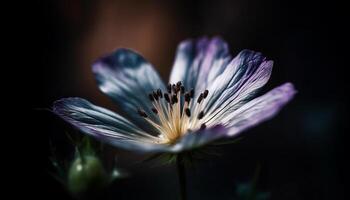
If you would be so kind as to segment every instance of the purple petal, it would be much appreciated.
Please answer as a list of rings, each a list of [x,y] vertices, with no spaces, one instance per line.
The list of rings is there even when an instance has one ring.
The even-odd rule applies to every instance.
[[[271,75],[273,62],[272,61],[268,61],[259,53],[247,50],[244,50],[234,59],[231,62],[226,68],[224,72],[216,78],[214,82],[210,85],[209,90],[211,94],[208,99],[208,102],[205,106],[206,113],[208,113],[206,121],[212,121],[218,120],[224,115],[227,110],[231,111],[238,108],[243,104],[250,100],[255,95],[257,91],[267,83]]]
[[[282,107],[292,99],[296,93],[296,91],[291,83],[286,83],[284,84],[257,98],[256,98],[245,104],[238,109],[228,113],[221,121],[221,123],[229,128],[229,136],[233,136],[245,130],[271,118],[277,114],[282,108]]]

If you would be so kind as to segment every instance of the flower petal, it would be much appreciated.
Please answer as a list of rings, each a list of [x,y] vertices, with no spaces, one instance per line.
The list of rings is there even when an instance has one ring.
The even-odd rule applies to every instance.
[[[286,83],[284,84],[257,98],[256,98],[245,104],[238,109],[227,109],[224,116],[221,120],[222,124],[230,128],[229,135],[232,136],[260,123],[271,118],[278,113],[279,110],[287,103],[291,100],[296,93],[296,91],[291,83]]]
[[[272,71],[273,61],[268,61],[259,53],[248,50],[244,50],[228,64],[223,73],[216,77],[216,78],[210,86],[208,90],[212,93],[208,97],[207,102],[205,106],[206,120],[208,122],[218,121],[228,107],[232,110],[236,109],[251,99],[262,86],[264,86],[269,79]]]
[[[216,76],[222,72],[229,61],[230,57],[228,49],[228,45],[219,37],[216,37],[212,39],[202,38],[198,40],[188,40],[181,42],[178,47],[177,52],[172,71],[170,76],[169,83],[175,83],[179,81],[183,82],[185,87],[188,89],[194,88],[195,92],[199,93],[206,89],[208,84],[214,80]]]
[[[131,120],[140,127],[150,132],[155,132],[137,113],[136,110],[140,107],[146,111],[153,120],[157,120],[156,116],[151,112],[152,104],[147,97],[149,93],[157,89],[164,89],[165,87],[163,82],[156,71],[154,69],[142,56],[128,49],[118,49],[112,54],[102,58],[93,64],[93,71],[96,77],[100,90],[107,94],[117,105],[119,110],[120,110]]]
[[[208,120],[214,115],[220,115],[220,112],[229,104],[234,101],[238,107],[249,100],[268,80],[271,74],[273,62],[267,60],[259,53],[253,51],[247,50],[242,51],[238,56],[231,60],[229,52],[228,45],[220,37],[216,37],[210,40],[206,38],[202,38],[196,41],[188,40],[181,43],[178,48],[176,57],[170,79],[171,83],[179,81],[183,81],[186,88],[195,88],[195,100],[205,88],[209,90],[209,96],[203,104],[204,111]],[[192,101],[192,104],[196,102]]]
[[[153,151],[162,147],[163,146],[156,143],[158,139],[157,137],[147,134],[126,119],[115,113],[106,109],[94,105],[86,100],[79,98],[65,98],[55,102],[53,106],[53,112],[83,132],[93,136],[103,141],[122,148],[139,151]]]

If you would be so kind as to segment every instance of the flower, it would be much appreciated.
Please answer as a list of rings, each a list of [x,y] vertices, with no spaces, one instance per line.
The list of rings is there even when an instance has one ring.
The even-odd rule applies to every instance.
[[[122,48],[96,61],[92,68],[97,80],[100,90],[109,96],[116,104],[122,115],[92,104],[88,101],[80,98],[66,98],[56,101],[53,106],[53,112],[83,132],[118,147],[143,152],[178,153],[199,147],[219,139],[229,138],[274,116],[293,97],[296,92],[291,83],[286,83],[274,89],[259,97],[254,98],[254,94],[267,82],[271,74],[273,62],[267,59],[260,53],[244,49],[239,55],[232,59],[229,53],[228,45],[219,36],[211,39],[205,38],[183,41],[179,45],[168,85],[165,85],[150,63],[137,53],[131,50]]]

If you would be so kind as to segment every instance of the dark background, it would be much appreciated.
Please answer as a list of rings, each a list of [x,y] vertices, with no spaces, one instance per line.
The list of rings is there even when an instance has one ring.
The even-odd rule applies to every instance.
[[[34,17],[19,24],[25,32],[30,33],[28,54],[33,54],[23,67],[27,76],[30,89],[24,91],[29,107],[27,120],[33,129],[23,137],[24,148],[21,153],[23,159],[17,172],[23,177],[14,183],[19,188],[28,189],[27,194],[46,199],[70,199],[69,195],[60,184],[49,175],[51,168],[48,158],[50,154],[49,141],[53,141],[67,156],[73,154],[66,139],[65,132],[79,134],[61,120],[49,112],[41,109],[51,107],[52,102],[63,97],[78,96],[110,109],[114,108],[109,99],[100,92],[95,84],[90,65],[94,59],[119,47],[128,47],[142,53],[159,71],[165,81],[169,75],[177,45],[181,40],[205,35],[210,36],[221,35],[229,44],[233,56],[243,49],[250,49],[261,52],[274,62],[274,70],[266,90],[288,81],[293,82],[298,91],[297,97],[275,118],[244,133],[244,139],[237,144],[222,147],[220,157],[211,157],[205,162],[201,162],[196,171],[189,170],[189,199],[234,199],[236,184],[251,180],[256,164],[261,162],[262,170],[258,188],[272,193],[272,199],[297,200],[345,199],[345,155],[344,151],[345,139],[345,107],[347,55],[345,42],[346,18],[345,6],[333,1],[322,2],[316,1],[260,1],[256,0],[218,1],[149,1],[145,3],[138,1],[101,1],[65,0],[63,1],[39,1],[35,3],[32,10],[28,9]],[[119,150],[112,150],[120,156],[120,165],[132,172],[131,178],[116,182],[104,192],[103,199],[177,199],[178,190],[175,169],[170,166],[154,168],[134,163],[142,156]]]

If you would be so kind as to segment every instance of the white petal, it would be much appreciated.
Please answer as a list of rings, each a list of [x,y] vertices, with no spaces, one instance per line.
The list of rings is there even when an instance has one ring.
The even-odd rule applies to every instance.
[[[272,71],[273,61],[266,61],[264,57],[259,53],[247,50],[244,50],[228,65],[223,73],[215,79],[209,88],[211,95],[208,96],[207,104],[205,106],[205,113],[207,113],[205,119],[208,123],[219,120],[229,108],[235,109],[239,107],[244,103],[251,99],[258,90],[263,86],[264,86],[269,79]]]
[[[53,108],[53,112],[83,132],[118,147],[136,151],[153,151],[156,149],[162,149],[163,145],[157,144],[158,138],[144,132],[126,119],[115,113],[106,109],[96,106],[85,100],[80,98],[65,98],[67,99],[62,99],[55,102]]]
[[[164,84],[158,74],[151,65],[140,55],[128,49],[118,49],[110,55],[102,58],[95,62],[93,66],[93,70],[100,89],[111,98],[116,104],[119,110],[128,118],[140,127],[150,132],[154,132],[154,129],[146,123],[144,119],[139,116],[136,111],[139,107],[146,111],[150,118],[157,121],[157,117],[152,113],[151,108],[153,107],[151,102],[148,97],[148,94],[157,89],[165,89]]]

